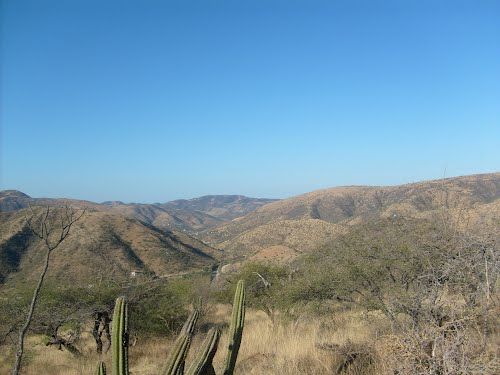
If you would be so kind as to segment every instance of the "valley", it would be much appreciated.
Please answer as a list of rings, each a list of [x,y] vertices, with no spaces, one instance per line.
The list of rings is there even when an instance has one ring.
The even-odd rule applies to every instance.
[[[50,223],[56,230],[65,213],[61,206],[83,214],[61,245],[53,251],[38,309],[33,321],[29,345],[37,355],[35,361],[27,364],[26,374],[36,373],[35,368],[55,366],[50,374],[88,373],[88,359],[97,360],[90,322],[98,314],[111,315],[116,295],[126,295],[131,305],[134,337],[142,342],[142,349],[131,348],[134,374],[155,374],[163,366],[153,354],[160,348],[171,348],[184,319],[193,308],[202,309],[203,325],[220,327],[225,341],[229,334],[224,324],[237,280],[244,280],[247,286],[248,326],[253,328],[244,337],[236,374],[285,373],[329,374],[334,369],[348,368],[337,373],[362,374],[427,371],[429,366],[459,366],[457,360],[446,357],[451,350],[472,360],[468,368],[488,368],[481,373],[495,374],[498,333],[494,327],[498,293],[500,226],[500,173],[457,177],[395,186],[348,186],[320,190],[280,200],[252,198],[237,195],[204,197],[163,203],[141,204],[114,201],[99,203],[70,199],[33,198],[12,189],[0,192],[0,296],[7,319],[0,326],[0,337],[7,356],[0,357],[0,372],[8,368],[14,355],[10,344],[43,264],[45,245],[26,225],[26,219],[35,218],[35,224],[50,210]],[[71,343],[83,358],[71,365],[66,362],[73,355],[65,349],[45,363],[45,334]],[[418,356],[427,355],[425,345],[433,334],[441,338],[439,354],[422,364]],[[463,336],[445,334],[438,324],[445,319]],[[351,352],[364,358],[347,365]],[[224,363],[218,354],[213,365],[220,370]],[[475,349],[478,341],[484,342],[484,356]],[[272,350],[278,339],[286,345],[279,351]],[[487,324],[488,330],[479,336],[478,325]],[[457,325],[466,314],[471,323]],[[455,305],[449,303],[451,296],[461,302]],[[431,297],[438,298],[434,304],[427,303]],[[417,341],[422,349],[412,347]],[[299,346],[308,352],[295,350]]]

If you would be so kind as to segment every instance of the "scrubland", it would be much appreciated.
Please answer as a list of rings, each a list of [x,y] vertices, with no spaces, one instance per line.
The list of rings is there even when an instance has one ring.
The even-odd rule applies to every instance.
[[[294,321],[271,321],[267,315],[261,311],[251,309],[247,314],[243,338],[235,374],[392,374],[407,361],[408,366],[415,363],[414,357],[421,351],[410,351],[405,337],[392,334],[389,321],[381,313],[338,309],[327,316],[305,315]],[[40,374],[67,375],[93,374],[99,357],[95,351],[95,346],[89,328],[84,331],[78,344],[82,356],[75,356],[68,351],[46,346],[46,337],[39,335],[30,336],[27,345],[28,349],[23,374],[30,375]],[[159,374],[173,342],[173,337],[138,338],[130,350],[131,374],[142,375]],[[471,331],[467,333],[469,337],[467,350],[475,353],[475,364],[468,364],[472,374],[496,374],[500,368],[499,358],[500,332],[492,332],[484,347],[476,339],[479,333]],[[230,305],[216,305],[204,319],[205,323],[196,334],[187,364],[202,341],[202,332],[207,325],[217,325],[224,328],[230,313]],[[8,375],[13,357],[12,352],[4,346],[0,360],[0,373]],[[224,353],[221,349],[214,359],[215,370],[222,371]],[[226,347],[227,330],[224,330],[219,347]],[[425,373],[417,368],[408,368],[403,373]],[[110,351],[101,357],[109,363]]]

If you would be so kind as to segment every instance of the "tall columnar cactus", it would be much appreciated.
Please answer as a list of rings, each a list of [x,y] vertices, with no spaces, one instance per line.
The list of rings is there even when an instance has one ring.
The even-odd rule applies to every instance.
[[[215,371],[213,365],[213,359],[216,353],[220,336],[220,330],[215,328],[211,328],[208,333],[206,338],[201,347],[194,361],[188,370],[186,375],[215,375]]]
[[[199,316],[199,310],[194,310],[185,323],[181,331],[174,344],[173,349],[170,354],[167,360],[167,363],[163,372],[164,375],[176,375],[184,373],[185,359],[187,355],[191,342],[195,326]]]
[[[106,368],[104,362],[100,361],[99,361],[97,369],[97,375],[106,375]]]
[[[112,324],[112,375],[128,375],[128,307],[125,297],[119,297],[116,301]],[[234,300],[230,325],[228,351],[223,375],[232,375],[234,371],[243,331],[245,314],[245,296],[244,283],[241,279],[237,285]],[[180,375],[184,374],[185,361],[191,342],[195,326],[199,316],[199,310],[194,310],[185,323],[174,344],[173,349],[168,358],[163,375]],[[198,353],[195,360],[188,370],[187,375],[216,375],[213,365],[213,359],[216,353],[220,336],[220,331],[213,327],[209,332]],[[106,369],[104,363],[100,361],[97,372],[98,375],[106,375]]]
[[[229,340],[228,351],[225,366],[224,375],[233,375],[234,370],[239,349],[241,342],[244,325],[245,311],[245,298],[244,281],[240,280],[237,285],[235,294],[229,332]]]
[[[120,297],[116,299],[112,325],[112,375],[128,375],[128,339],[129,335],[128,330],[128,306],[125,297]]]

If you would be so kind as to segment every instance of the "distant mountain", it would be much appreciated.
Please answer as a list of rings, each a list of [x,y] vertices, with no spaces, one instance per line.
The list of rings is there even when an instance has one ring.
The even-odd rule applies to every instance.
[[[57,207],[67,205],[88,210],[81,220],[75,225],[70,236],[53,255],[49,277],[60,281],[92,284],[97,278],[127,280],[133,270],[153,276],[160,276],[189,272],[214,265],[224,256],[222,252],[191,236],[200,231],[210,229],[249,212],[273,200],[257,199],[240,196],[214,196],[156,204],[141,204],[112,201],[100,203],[63,198],[34,198],[15,190],[0,191],[0,285],[17,285],[31,281],[38,273],[44,251],[41,244],[26,227],[24,221],[25,215],[31,215],[30,205],[35,212],[41,206]]]
[[[184,233],[173,231],[164,231],[135,219],[107,212],[89,211],[75,224],[69,236],[53,254],[48,277],[61,281],[75,283],[93,283],[97,280],[111,278],[118,281],[130,278],[131,272],[136,271],[157,277],[196,270],[216,264],[221,256],[221,252]],[[31,280],[38,275],[45,252],[42,243],[24,226],[24,217],[31,214],[28,209],[0,213],[0,284],[17,285]]]
[[[100,210],[106,206],[89,201],[65,198],[33,198],[22,192],[15,190],[4,190],[0,192],[0,212],[9,212],[14,211],[32,206],[60,206],[69,205],[74,207],[91,209],[92,210]]]
[[[98,203],[77,200],[32,198],[20,192],[9,190],[0,192],[0,229],[1,266],[0,277],[27,277],[29,266],[23,266],[33,254],[25,245],[29,235],[22,226],[22,210],[29,205],[69,205],[89,208],[85,221],[80,224],[88,230],[78,229],[66,246],[71,247],[67,254],[78,254],[78,262],[84,262],[90,255],[97,259],[103,253],[112,265],[105,269],[107,274],[125,274],[138,265],[157,275],[168,272],[181,272],[210,264],[217,261],[232,262],[247,259],[277,261],[290,261],[323,245],[371,219],[403,217],[435,220],[437,214],[446,215],[456,221],[466,222],[478,233],[500,233],[500,172],[420,182],[396,186],[348,186],[320,190],[282,200],[250,198],[237,195],[206,196],[192,199],[152,204],[128,204],[117,201]],[[81,267],[79,273],[91,275],[97,264],[93,261]],[[130,254],[128,261],[124,254]]]
[[[411,217],[427,217],[442,209],[453,215],[468,215],[472,224],[480,220],[484,223],[485,229],[494,230],[500,228],[500,173],[467,176],[395,186],[380,187],[372,186],[349,186],[321,190],[267,204],[242,217],[201,233],[200,238],[216,247],[223,248],[229,256],[236,258],[245,257],[253,257],[260,252],[269,253],[268,248],[279,246],[281,255],[288,249],[285,257],[309,251],[327,242],[340,233],[346,232],[351,226],[371,218],[378,217],[404,216]]]
[[[60,198],[33,198],[21,192],[13,190],[0,191],[0,212],[7,212],[26,208],[30,205],[48,205],[52,206],[69,205],[76,207],[85,207],[94,211],[109,212],[132,217],[161,229],[175,229],[194,234],[212,228],[232,219],[243,216],[267,203],[277,201],[273,199],[251,198],[239,195],[214,195],[186,200],[179,200],[163,203],[150,204],[126,203],[119,201],[107,201],[100,204],[88,201]]]
[[[173,201],[160,205],[165,208],[184,211],[196,212],[200,212],[222,221],[228,221],[245,215],[266,204],[277,201],[276,199],[252,198],[240,195],[209,195],[201,197],[187,200],[183,199]]]
[[[15,190],[5,190],[0,192],[0,211],[13,211],[21,209],[27,207],[30,201],[31,201],[31,197],[19,191]]]

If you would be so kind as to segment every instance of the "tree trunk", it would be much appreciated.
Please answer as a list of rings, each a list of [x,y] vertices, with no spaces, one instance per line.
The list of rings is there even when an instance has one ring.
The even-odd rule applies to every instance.
[[[16,359],[14,367],[12,371],[12,375],[18,375],[20,370],[21,366],[22,357],[24,352],[24,342],[25,336],[30,326],[33,315],[35,308],[41,289],[44,279],[48,269],[51,251],[50,249],[47,249],[47,252],[43,269],[41,273],[36,287],[33,294],[28,313],[26,320],[21,329],[19,333],[18,340],[18,346],[16,354]]]

